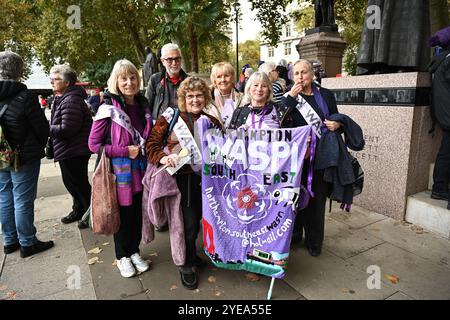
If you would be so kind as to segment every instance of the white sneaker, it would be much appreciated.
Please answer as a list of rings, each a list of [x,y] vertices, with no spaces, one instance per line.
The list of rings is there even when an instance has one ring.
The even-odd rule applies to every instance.
[[[117,266],[120,271],[121,275],[126,278],[128,278],[134,276],[136,273],[136,271],[132,263],[130,258],[124,257],[119,260],[117,260]]]
[[[144,272],[148,270],[149,268],[149,264],[138,254],[140,253],[136,253],[131,256],[131,260],[134,265],[139,272]]]

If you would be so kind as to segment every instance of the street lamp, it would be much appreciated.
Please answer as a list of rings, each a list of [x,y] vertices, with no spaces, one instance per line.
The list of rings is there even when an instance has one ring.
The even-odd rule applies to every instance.
[[[238,83],[240,74],[239,65],[239,61],[238,42],[238,16],[240,5],[239,1],[237,0],[235,0],[233,4],[234,12],[235,10],[236,20],[236,83]]]

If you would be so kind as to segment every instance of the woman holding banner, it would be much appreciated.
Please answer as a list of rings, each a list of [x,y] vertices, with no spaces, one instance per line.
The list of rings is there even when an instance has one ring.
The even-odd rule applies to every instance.
[[[334,95],[331,91],[317,86],[313,83],[314,75],[313,65],[308,60],[299,60],[293,66],[294,85],[286,96],[282,100],[284,104],[299,111],[290,113],[296,126],[311,125],[320,143],[320,139],[325,130],[333,131],[337,130],[341,127],[341,123],[334,121],[327,120],[330,115],[338,112]],[[324,237],[324,228],[325,206],[330,186],[323,180],[324,170],[315,170],[313,176],[312,190],[314,194],[306,208],[298,213],[294,228],[294,237],[297,236],[301,242],[303,235],[303,228],[305,231],[305,244],[311,256],[320,256],[322,244]],[[305,160],[302,180],[306,180],[310,162]]]
[[[177,114],[174,109],[170,108],[158,119],[146,145],[148,161],[154,165],[161,165],[176,168],[181,159],[178,155],[183,148],[190,150],[190,159],[201,159],[200,151],[196,145],[194,138],[194,127],[197,120],[203,115],[207,116],[217,127],[222,128],[220,121],[204,112],[211,101],[210,91],[204,80],[194,76],[186,79],[181,83],[177,92],[178,96],[179,116],[175,118]],[[191,291],[198,287],[198,277],[194,268],[200,266],[205,263],[196,255],[196,241],[200,228],[200,222],[202,215],[202,205],[201,176],[196,174],[190,165],[184,164],[176,173],[176,183],[181,194],[181,204],[184,228],[186,255],[185,263],[179,269],[183,286]],[[163,152],[166,147],[170,154]],[[176,125],[172,126],[174,120]]]
[[[229,127],[231,129],[243,128],[247,129],[251,128],[256,129],[276,129],[286,127],[292,127],[292,112],[287,112],[287,108],[281,105],[276,104],[273,100],[272,84],[268,77],[265,73],[259,71],[252,74],[248,81],[245,89],[244,102],[244,106],[236,109],[233,114]]]

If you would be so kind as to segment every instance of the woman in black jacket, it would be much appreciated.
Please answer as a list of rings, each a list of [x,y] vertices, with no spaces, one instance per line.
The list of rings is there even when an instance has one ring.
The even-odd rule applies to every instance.
[[[329,90],[317,86],[313,83],[314,73],[312,64],[306,60],[299,60],[293,66],[293,72],[294,84],[290,91],[282,100],[285,105],[292,111],[289,114],[292,118],[293,127],[307,125],[308,123],[298,110],[298,106],[303,105],[299,108],[305,108],[305,102],[310,105],[322,122],[320,129],[321,133],[326,130],[335,131],[341,127],[341,123],[328,120],[328,116],[333,114],[338,113],[336,102],[333,93]],[[325,209],[326,200],[329,193],[329,184],[323,181],[323,170],[315,170],[313,174],[313,179],[312,190],[314,194],[307,207],[298,213],[294,228],[294,237],[298,237],[301,241],[304,227],[305,233],[305,244],[311,256],[320,256],[324,235]],[[302,180],[306,180],[310,161],[305,161]]]
[[[2,227],[4,253],[9,254],[20,249],[20,255],[24,258],[43,251],[53,247],[53,241],[43,242],[36,238],[36,229],[34,225],[34,201],[36,197],[38,180],[40,168],[40,159],[44,157],[44,149],[49,133],[49,125],[41,108],[36,95],[32,94],[25,85],[19,82],[23,72],[23,59],[18,55],[11,52],[0,52],[0,124],[5,137],[12,149],[18,151],[18,168],[17,172],[12,166],[0,170],[0,220]]]
[[[88,180],[88,163],[91,153],[88,147],[88,140],[90,131],[92,124],[92,117],[89,109],[85,101],[87,95],[84,89],[75,85],[77,78],[76,74],[68,65],[57,65],[52,68],[50,72],[50,78],[53,89],[55,93],[55,101],[52,109],[50,131],[54,153],[54,161],[59,163],[64,184],[71,195],[73,199],[72,211],[65,217],[61,219],[62,223],[71,223],[81,219],[83,215],[90,205],[91,187]]]

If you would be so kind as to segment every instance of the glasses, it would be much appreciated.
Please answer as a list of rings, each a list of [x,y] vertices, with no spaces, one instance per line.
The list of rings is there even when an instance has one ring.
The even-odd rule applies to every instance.
[[[64,79],[61,78],[50,78],[50,82],[60,81]]]
[[[179,57],[170,58],[172,57],[167,58],[163,58],[163,60],[167,62],[168,64],[172,64],[173,62],[177,63],[181,62],[181,56],[177,56]]]
[[[198,100],[204,99],[204,95],[203,94],[193,95],[190,94],[186,95],[186,100],[194,100],[194,98]]]

